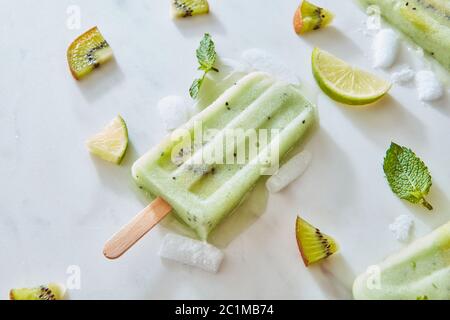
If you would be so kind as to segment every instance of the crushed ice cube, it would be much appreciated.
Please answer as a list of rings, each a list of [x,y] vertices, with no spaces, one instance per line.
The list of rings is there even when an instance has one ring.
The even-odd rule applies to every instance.
[[[161,257],[199,268],[212,273],[217,273],[224,258],[224,253],[219,249],[207,243],[182,236],[174,234],[167,234],[163,240],[159,253]]]
[[[405,84],[409,82],[414,78],[415,74],[414,70],[412,70],[409,66],[405,65],[400,67],[396,70],[396,71],[392,73],[391,78],[392,83],[399,84]]]
[[[222,73],[222,69],[225,68],[225,71],[229,73],[235,72],[248,73],[250,72],[251,68],[249,64],[246,61],[236,60],[228,58],[221,58],[219,61],[219,69]]]
[[[159,100],[157,106],[161,117],[165,125],[167,130],[173,130],[179,127],[185,123],[189,120],[191,108],[191,104],[185,98],[178,96],[168,96]]]
[[[373,68],[388,68],[392,66],[395,61],[397,57],[399,46],[399,38],[397,34],[393,30],[389,29],[384,29],[379,31],[375,37],[372,48],[373,52]]]
[[[414,224],[414,222],[412,218],[408,215],[399,215],[395,220],[389,227],[390,230],[395,236],[398,241],[404,242],[408,241],[408,240],[410,236],[410,232]]]
[[[271,74],[279,79],[288,83],[297,84],[299,83],[299,78],[282,62],[276,58],[265,51],[261,49],[255,48],[247,50],[242,53],[242,58],[252,69],[264,72]]]
[[[419,97],[420,100],[425,102],[428,101],[432,101],[440,99],[444,93],[443,87],[439,80],[433,72],[427,70],[423,70],[416,73],[415,77],[415,81]]]
[[[311,162],[312,156],[311,152],[305,150],[292,158],[279,169],[278,172],[268,179],[266,183],[266,187],[270,193],[276,193],[280,191],[302,175],[305,171]]]

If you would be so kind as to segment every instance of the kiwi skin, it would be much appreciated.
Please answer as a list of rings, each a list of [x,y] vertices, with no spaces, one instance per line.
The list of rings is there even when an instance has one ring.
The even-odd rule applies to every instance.
[[[298,247],[303,261],[306,267],[308,267],[312,264],[317,263],[329,257],[338,251],[339,247],[335,240],[301,218],[297,216],[296,225],[296,235]]]
[[[304,0],[300,5],[295,12],[294,19],[293,23],[295,32],[300,35],[309,32],[309,31],[321,29],[331,23],[334,17],[334,15],[328,10],[317,6],[305,0]]]
[[[301,12],[301,8],[299,7],[295,12],[294,19],[294,23],[293,21],[294,27],[294,29],[297,34],[300,34],[302,31],[303,22]]]
[[[68,62],[70,59],[69,54],[71,51],[71,50],[75,44],[79,42],[81,38],[85,36],[85,34],[87,34],[95,31],[96,28],[97,30],[97,26],[95,26],[93,27],[81,35],[76,38],[70,45],[67,51],[67,56]],[[69,68],[74,79],[76,80],[80,80],[80,78],[73,69],[72,69],[69,64]]]

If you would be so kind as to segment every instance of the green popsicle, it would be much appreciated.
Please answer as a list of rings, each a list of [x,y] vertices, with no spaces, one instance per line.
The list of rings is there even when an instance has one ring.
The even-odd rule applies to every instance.
[[[401,251],[391,256],[379,264],[370,267],[367,272],[359,276],[355,281],[353,287],[354,298],[364,300],[391,300],[406,299],[410,300],[421,299],[435,299],[450,300],[450,221],[423,238],[417,240]]]
[[[300,92],[297,87],[280,81],[265,73],[257,72],[245,76],[218,97],[214,102],[181,128],[194,136],[196,122],[202,124],[201,132],[205,137],[209,128],[217,131],[213,138],[199,146],[193,141],[190,147],[178,148],[180,143],[169,137],[151,150],[134,164],[132,174],[138,185],[153,195],[163,198],[173,208],[176,215],[195,231],[201,239],[206,239],[211,231],[239,204],[261,176],[264,168],[273,164],[260,160],[267,158],[269,148],[277,136],[279,156],[283,156],[300,140],[304,137],[307,130],[316,120],[315,108]],[[203,164],[201,156],[218,147],[222,149],[222,139],[228,131],[233,129],[252,130],[278,130],[278,135],[271,135],[264,147],[259,135],[254,143],[258,146],[257,154],[248,153],[249,139],[245,144],[247,149],[244,163],[224,161],[224,163]],[[236,148],[232,150],[224,150],[224,156],[236,157]]]

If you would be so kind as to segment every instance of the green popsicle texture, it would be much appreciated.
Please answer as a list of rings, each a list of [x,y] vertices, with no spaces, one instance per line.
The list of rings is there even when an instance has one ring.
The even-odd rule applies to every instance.
[[[376,5],[380,8],[381,14],[385,20],[400,30],[410,38],[438,61],[448,70],[450,70],[450,1],[446,0],[358,0],[365,6]]]
[[[138,185],[153,195],[162,197],[171,205],[176,215],[196,232],[201,239],[206,239],[211,231],[231,212],[236,208],[262,175],[264,170],[273,164],[271,160],[265,162],[275,141],[279,143],[279,157],[283,156],[298,142],[304,137],[307,130],[316,120],[315,108],[300,92],[297,87],[277,80],[266,73],[255,72],[247,75],[234,84],[216,99],[211,105],[195,116],[180,129],[190,133],[191,148],[180,148],[180,142],[169,137],[151,150],[135,163],[132,169],[132,174]],[[278,130],[276,135],[270,134],[266,143],[260,145],[260,136],[257,137],[258,152],[255,154],[246,150],[244,162],[202,163],[203,155],[213,150],[225,140],[226,133],[234,129],[248,130],[254,129]],[[202,133],[205,137],[210,129],[216,129],[216,134],[201,145],[195,145],[193,132],[200,121],[202,125]],[[240,143],[236,142],[236,149],[229,149],[227,144],[223,155],[224,160],[227,156],[235,157]],[[247,150],[251,140],[246,139],[244,145]]]

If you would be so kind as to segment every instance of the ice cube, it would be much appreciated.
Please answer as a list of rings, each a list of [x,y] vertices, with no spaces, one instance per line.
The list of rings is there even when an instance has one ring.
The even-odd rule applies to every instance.
[[[444,93],[442,85],[436,76],[432,71],[423,70],[416,73],[415,80],[420,101],[432,101],[440,99]]]
[[[253,48],[255,49],[248,49],[242,53],[242,58],[249,66],[255,70],[265,72],[271,74],[280,80],[284,81],[288,83],[297,84],[299,83],[299,78],[282,62],[270,54],[265,51],[261,49]]]
[[[159,100],[157,106],[161,117],[165,125],[167,130],[173,130],[177,128],[188,121],[190,117],[191,108],[191,104],[185,98],[178,96],[168,96]]]
[[[390,231],[392,231],[398,241],[405,242],[409,239],[410,235],[411,228],[413,227],[414,223],[413,219],[408,215],[400,215],[400,216],[396,218],[394,222],[389,226]]]
[[[373,52],[373,68],[388,68],[392,66],[396,59],[398,53],[399,45],[399,39],[397,34],[393,30],[387,29],[381,29],[375,37],[372,48]]]
[[[217,273],[224,258],[224,253],[219,249],[205,242],[198,241],[193,239],[174,234],[167,234],[163,240],[159,253],[161,257],[199,268],[212,273]]]
[[[266,187],[270,193],[276,193],[280,191],[302,175],[305,171],[311,162],[312,156],[311,152],[306,150],[295,156],[282,166],[273,176],[268,179],[266,183]]]
[[[393,74],[392,72],[391,79],[392,83],[400,84],[404,84],[409,82],[414,78],[415,74],[415,72],[408,66],[402,66],[396,70]]]

